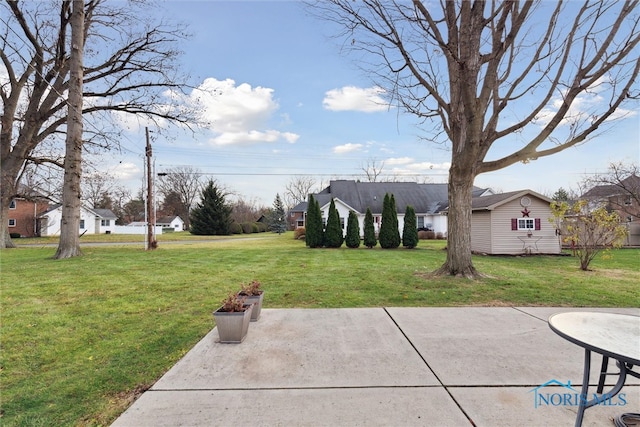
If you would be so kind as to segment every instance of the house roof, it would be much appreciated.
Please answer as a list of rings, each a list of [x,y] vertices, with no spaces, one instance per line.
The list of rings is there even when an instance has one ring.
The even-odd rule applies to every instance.
[[[97,209],[89,209],[96,213],[97,216],[104,219],[117,219],[117,215],[114,214],[111,210],[107,209],[101,209],[95,208]]]
[[[94,209],[83,206],[80,208],[93,213],[98,217],[102,219],[117,219],[118,217],[111,210],[107,209]],[[58,203],[50,206],[46,211],[40,215],[45,215],[51,212],[56,210],[61,209],[62,205]]]
[[[530,195],[538,198],[546,202],[551,203],[552,199],[531,190],[526,189],[524,190],[520,190],[503,193],[478,196],[472,195],[472,210],[492,210],[499,206],[526,195]],[[448,210],[448,202],[440,209],[444,211]],[[475,190],[473,194],[476,194]]]
[[[552,203],[552,199],[531,190],[519,190],[510,192],[478,197],[474,197],[472,200],[472,210],[492,210],[499,206],[528,195],[536,197],[548,203]]]
[[[171,224],[175,219],[183,220],[178,216],[165,216],[167,217],[163,217],[156,219],[156,224]]]
[[[290,212],[305,212],[307,211],[308,203],[309,202],[305,201],[299,203],[290,210]]]
[[[625,194],[629,194],[629,192],[633,192],[640,193],[640,177],[636,175],[631,175],[617,184],[596,185],[582,195],[581,198],[603,198]]]
[[[448,184],[444,183],[440,184],[429,183],[425,184],[420,184],[413,182],[361,182],[349,180],[330,181],[330,185],[314,196],[321,206],[329,204],[332,198],[338,199],[359,213],[364,213],[369,207],[373,213],[382,213],[384,198],[386,194],[393,194],[398,212],[403,214],[408,206],[412,206],[417,213],[434,214],[440,212],[447,203],[448,191]],[[475,192],[481,193],[487,190],[474,187]]]

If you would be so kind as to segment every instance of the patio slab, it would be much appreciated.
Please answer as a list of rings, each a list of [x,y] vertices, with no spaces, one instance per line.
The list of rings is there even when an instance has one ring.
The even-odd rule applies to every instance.
[[[242,344],[220,344],[215,328],[114,422],[113,426],[190,426],[233,425],[247,422],[259,426],[488,426],[572,426],[577,408],[571,405],[538,405],[536,393],[571,394],[571,389],[545,384],[552,380],[570,383],[578,391],[582,380],[583,349],[554,334],[547,325],[547,318],[556,312],[578,310],[573,308],[461,307],[454,308],[276,309],[263,309],[260,320],[251,324],[248,336]],[[611,425],[611,419],[626,412],[640,412],[640,384],[633,378],[611,405],[601,405],[585,411],[584,426]],[[640,309],[586,309],[585,310],[640,314]],[[593,384],[597,379],[598,359],[594,360]]]
[[[213,330],[153,386],[152,390],[201,389],[352,387],[426,386],[439,384],[435,377],[383,309],[379,308],[357,309],[291,309],[283,310],[263,309],[260,320],[251,323],[247,338],[241,345],[219,344],[217,330]]]
[[[553,379],[578,386],[582,384],[584,349],[569,342],[551,331],[547,323],[548,316],[555,313],[574,310],[570,308],[525,309],[506,307],[467,307],[463,308],[387,308],[387,310],[444,386],[533,386],[543,384]],[[593,384],[597,383],[600,361],[600,357],[595,357],[592,363],[591,378]],[[633,310],[610,310],[605,311],[633,314]],[[613,384],[616,378],[608,377],[607,384]],[[628,383],[638,383],[638,379],[630,378]],[[610,367],[614,370],[614,361],[610,361]]]
[[[113,427],[124,426],[228,426],[245,424],[255,426],[402,426],[421,425],[444,426],[471,426],[449,395],[441,387],[403,388],[337,388],[306,389],[185,391],[147,391],[138,402],[114,423]]]

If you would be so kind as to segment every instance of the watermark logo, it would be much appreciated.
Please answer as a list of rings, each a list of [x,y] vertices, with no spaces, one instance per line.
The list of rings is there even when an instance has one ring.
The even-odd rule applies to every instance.
[[[582,401],[583,404],[592,399],[594,404],[606,406],[625,406],[627,403],[625,393],[620,393],[614,396],[607,393],[601,394],[593,393],[590,400],[588,395],[585,400],[580,391],[573,388],[570,381],[565,384],[557,380],[553,379],[529,391],[529,393],[533,393],[534,397],[534,407],[547,406],[557,407],[558,406],[573,406],[578,407]]]

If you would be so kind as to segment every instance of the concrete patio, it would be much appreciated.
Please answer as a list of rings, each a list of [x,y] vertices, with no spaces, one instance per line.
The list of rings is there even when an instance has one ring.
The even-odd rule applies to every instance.
[[[208,334],[150,389],[149,388],[112,426],[222,426],[244,424],[265,426],[573,426],[578,408],[552,399],[549,405],[538,399],[538,394],[561,396],[572,391],[558,385],[546,385],[552,381],[568,384],[579,393],[582,382],[584,350],[560,337],[548,328],[547,319],[551,314],[567,311],[602,311],[640,315],[640,309],[596,309],[533,307],[463,307],[455,308],[273,309],[263,309],[260,320],[251,324],[247,338],[242,344],[219,344],[216,328]],[[619,396],[611,400],[610,405],[600,405],[586,410],[583,426],[611,426],[613,418],[627,412],[640,412],[640,381],[632,377]],[[600,356],[593,358],[591,382],[596,387]],[[610,371],[616,369],[610,360]]]

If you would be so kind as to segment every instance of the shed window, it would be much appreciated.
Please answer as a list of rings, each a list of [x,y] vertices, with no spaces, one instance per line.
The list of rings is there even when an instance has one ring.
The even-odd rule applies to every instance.
[[[532,218],[519,218],[518,221],[518,230],[533,230],[534,228],[534,219]]]
[[[526,230],[524,231],[533,230],[541,230],[541,222],[540,218],[513,218],[511,221],[511,229],[515,231],[516,230]]]

